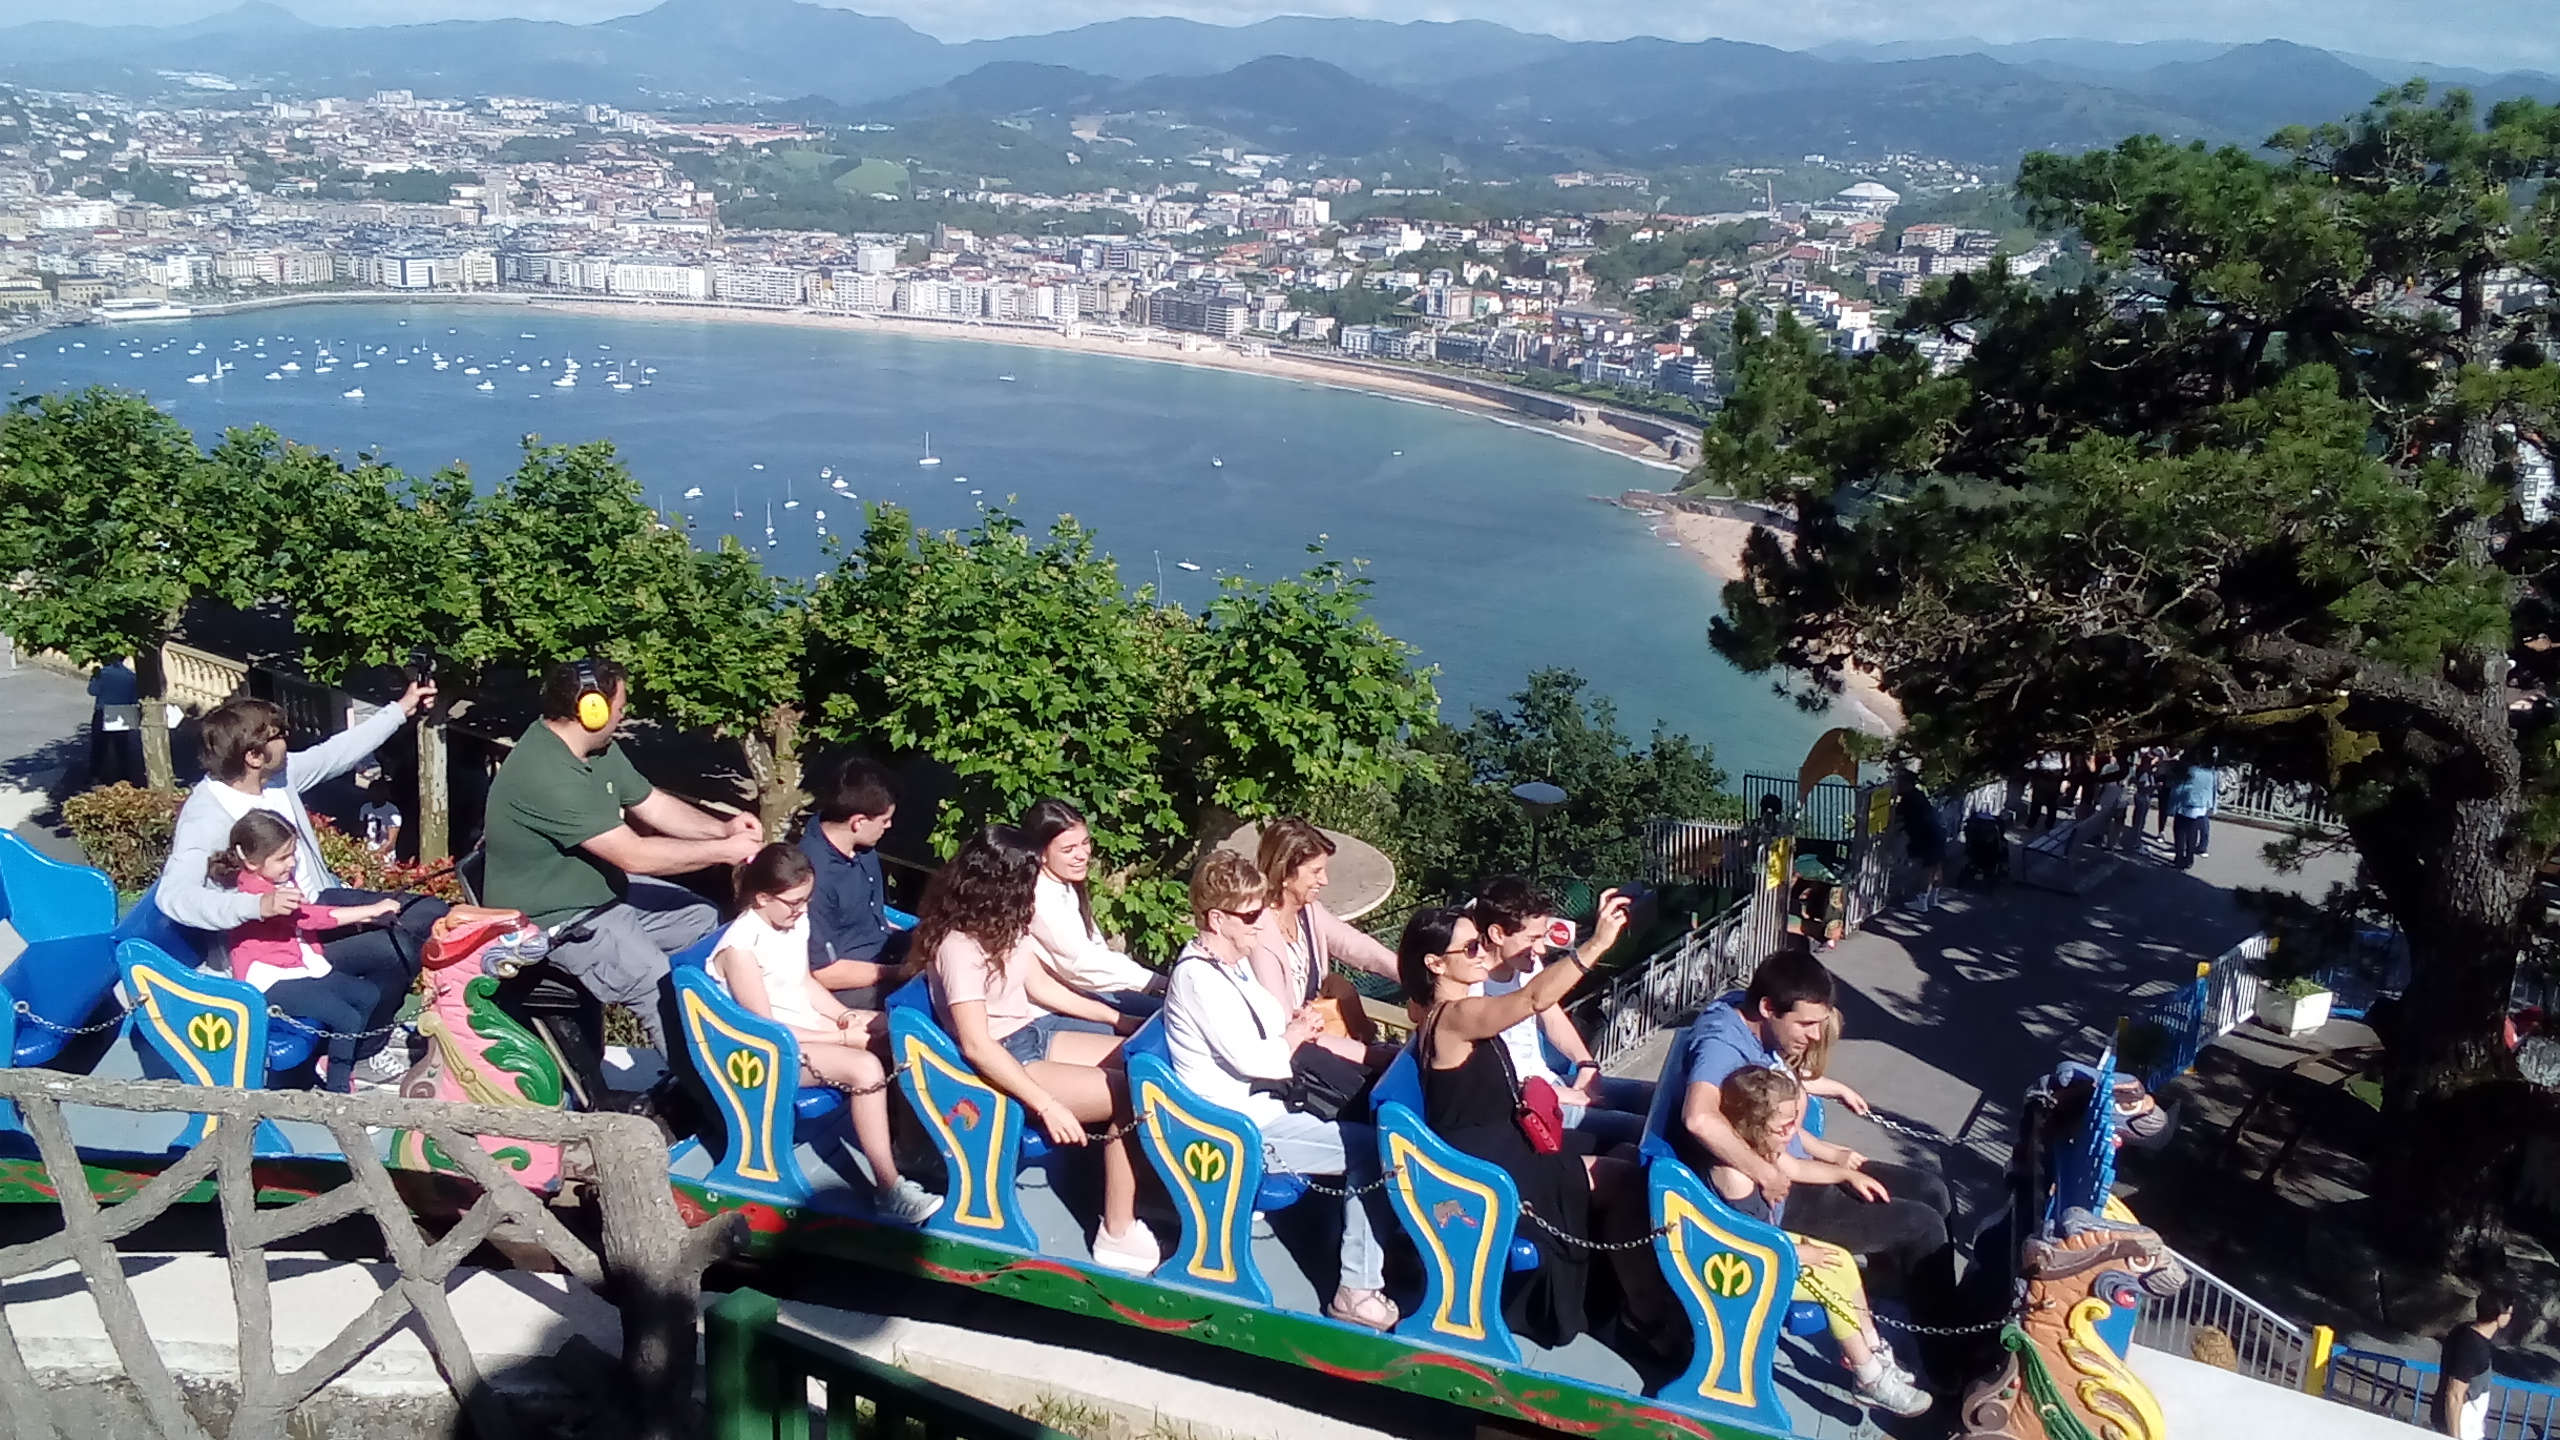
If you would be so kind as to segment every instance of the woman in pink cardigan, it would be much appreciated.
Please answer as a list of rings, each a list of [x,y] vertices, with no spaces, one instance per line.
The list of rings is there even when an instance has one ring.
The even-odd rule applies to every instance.
[[[1250,960],[1255,977],[1293,1013],[1320,998],[1333,999],[1342,1025],[1336,1033],[1365,1044],[1375,1040],[1374,1031],[1349,980],[1330,974],[1334,961],[1393,980],[1397,975],[1395,951],[1326,910],[1316,898],[1329,882],[1329,860],[1338,847],[1314,825],[1301,818],[1283,817],[1264,826],[1257,861],[1268,882],[1267,903]]]

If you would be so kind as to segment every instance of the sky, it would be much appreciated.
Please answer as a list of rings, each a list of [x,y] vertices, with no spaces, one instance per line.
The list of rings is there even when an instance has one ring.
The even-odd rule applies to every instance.
[[[1278,14],[1349,15],[1391,20],[1480,19],[1577,39],[1611,39],[1641,34],[1686,40],[1711,36],[1799,47],[1831,41],[1923,40],[1965,35],[1997,43],[2055,37],[2132,41],[2187,39],[2245,42],[2274,37],[2368,56],[2487,68],[2560,68],[2560,33],[2552,0],[1799,0],[1780,6],[1761,0],[1571,0],[1208,0],[867,0],[847,8],[896,17],[945,40],[1037,33],[1133,14],[1175,15],[1211,23],[1240,24]],[[321,24],[375,24],[512,15],[583,23],[649,7],[643,0],[288,0],[287,7]],[[42,19],[155,24],[188,20],[228,7],[229,0],[0,0],[0,24]]]

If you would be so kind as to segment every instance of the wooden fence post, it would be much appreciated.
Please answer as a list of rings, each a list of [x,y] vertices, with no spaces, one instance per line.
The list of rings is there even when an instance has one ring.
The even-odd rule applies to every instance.
[[[709,1440],[771,1440],[775,1433],[772,1399],[759,1360],[764,1335],[780,1314],[777,1301],[753,1289],[739,1289],[711,1308],[704,1318],[705,1382]],[[836,1397],[830,1392],[831,1410]]]
[[[445,725],[441,716],[422,716],[417,732],[418,860],[423,865],[431,865],[451,856],[449,755]]]

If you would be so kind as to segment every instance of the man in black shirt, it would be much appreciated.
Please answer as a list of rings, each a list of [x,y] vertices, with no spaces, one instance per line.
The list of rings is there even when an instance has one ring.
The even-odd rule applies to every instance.
[[[2514,1308],[2512,1298],[2494,1287],[2482,1291],[2475,1304],[2475,1320],[2455,1328],[2443,1341],[2438,1387],[2434,1396],[2433,1429],[2464,1440],[2482,1440],[2490,1396],[2491,1336],[2511,1322]]]

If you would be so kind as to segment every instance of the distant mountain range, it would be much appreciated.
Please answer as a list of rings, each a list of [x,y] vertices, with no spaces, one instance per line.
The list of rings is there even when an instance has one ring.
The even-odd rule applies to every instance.
[[[698,103],[811,102],[813,109],[883,118],[952,112],[992,119],[1144,111],[1292,153],[1344,156],[1432,152],[1529,168],[1579,159],[1627,164],[1913,151],[1998,165],[2029,149],[2101,146],[2132,132],[2252,142],[2289,123],[2337,119],[2414,74],[2482,92],[2560,100],[2560,77],[2537,73],[2491,74],[2339,54],[2276,40],[2238,47],[2182,40],[2133,45],[2061,40],[1994,46],[1963,40],[1795,51],[1722,40],[1571,42],[1488,24],[1285,18],[1230,28],[1161,17],[1124,19],[1046,35],[946,44],[895,20],[791,0],[666,0],[655,9],[586,26],[513,19],[357,28],[315,26],[272,4],[252,3],[189,25],[161,28],[43,22],[0,29],[0,82],[145,95],[170,91],[169,73],[211,73],[277,95],[362,94],[398,87],[440,97],[515,94],[661,108]]]

